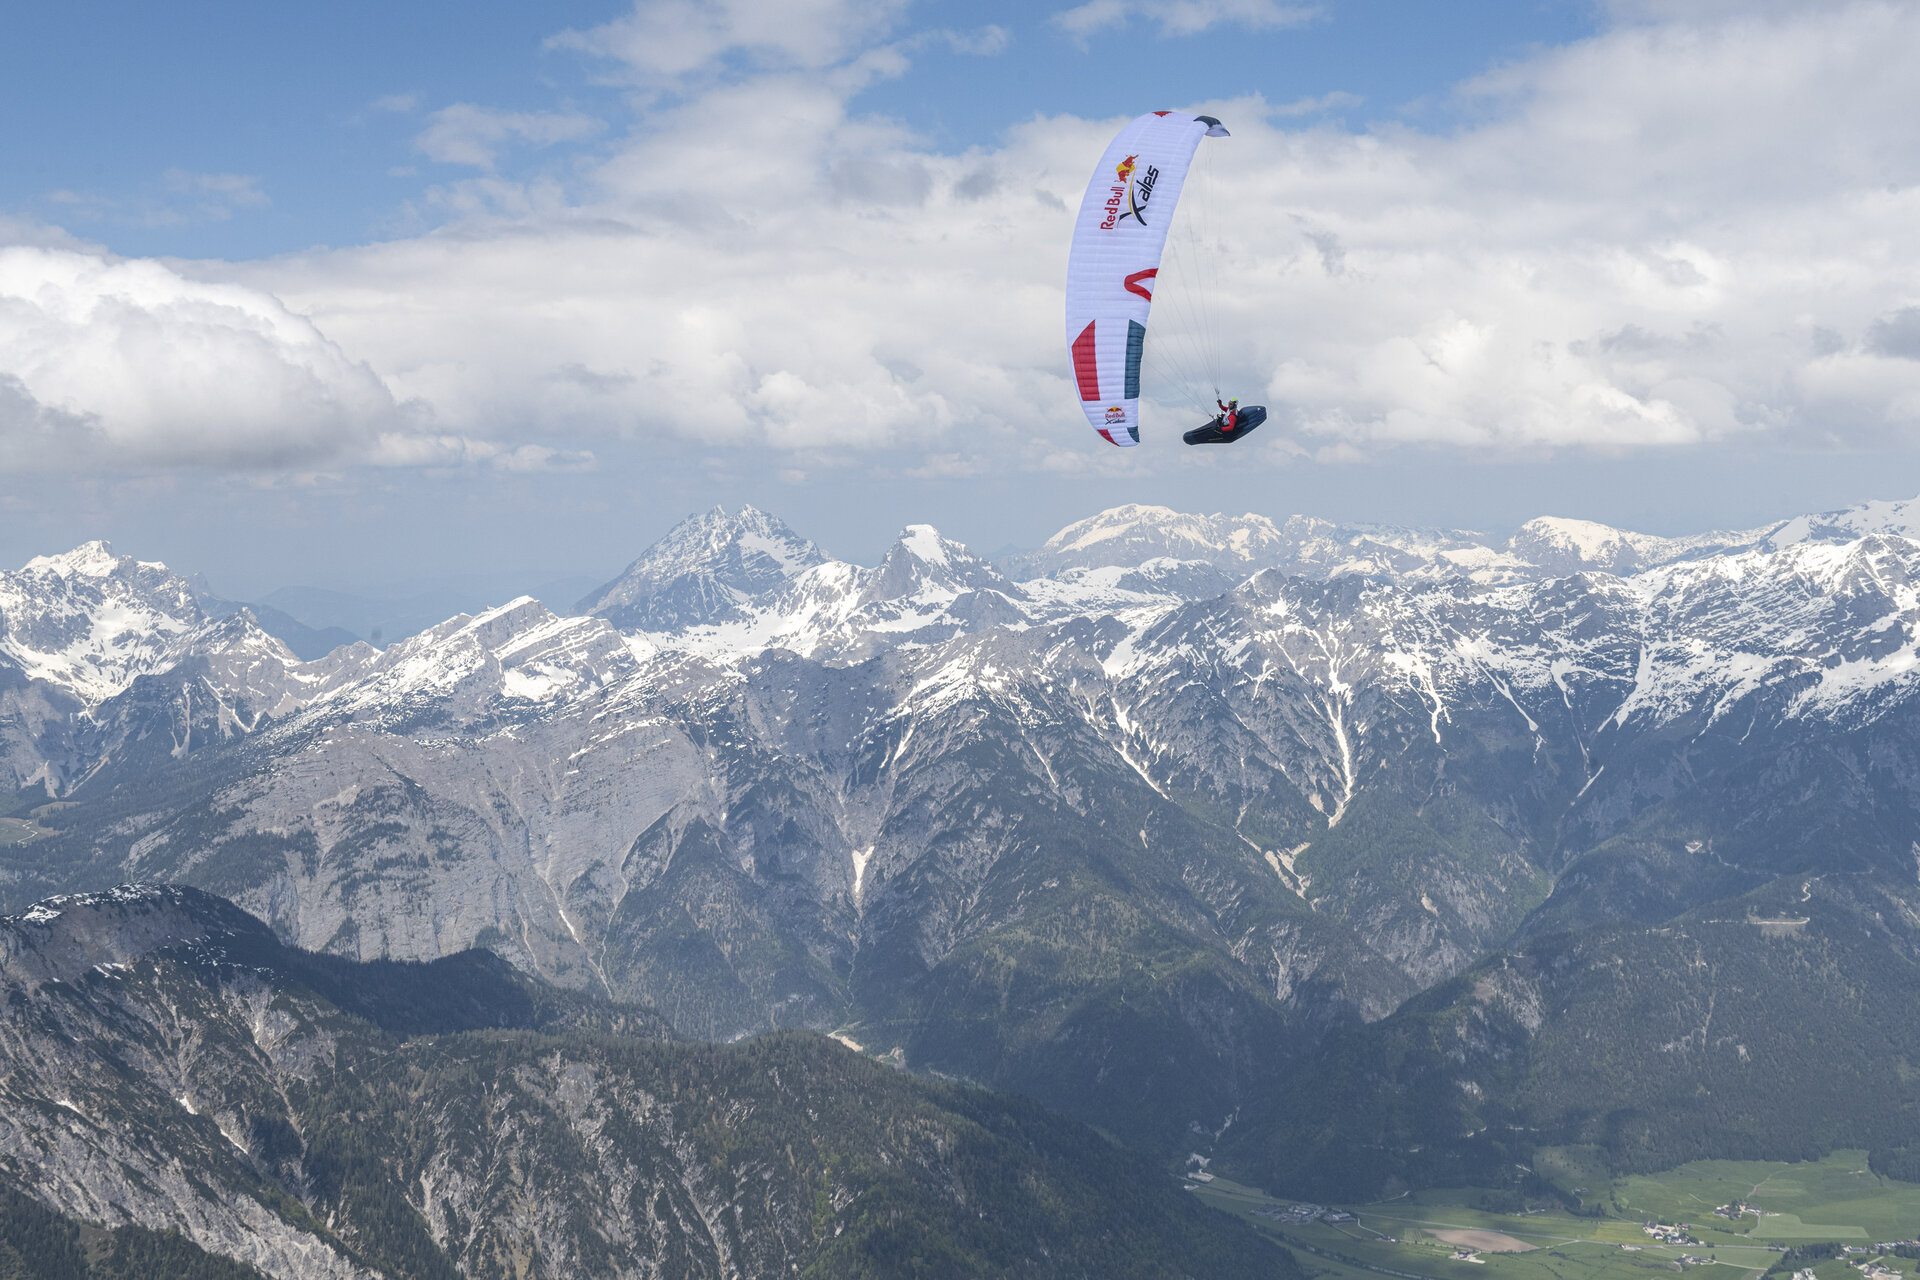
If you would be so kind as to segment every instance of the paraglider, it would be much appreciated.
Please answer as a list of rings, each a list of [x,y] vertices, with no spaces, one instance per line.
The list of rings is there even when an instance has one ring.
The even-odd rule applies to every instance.
[[[1230,445],[1267,420],[1267,412],[1262,405],[1249,405],[1244,409],[1236,409],[1215,417],[1205,426],[1198,426],[1180,437],[1192,445]]]
[[[1087,189],[1076,221],[1068,267],[1066,297],[1067,338],[1077,387],[1084,412],[1095,431],[1112,444],[1126,448],[1139,443],[1139,402],[1147,325],[1173,218],[1202,138],[1228,136],[1228,131],[1214,118],[1157,110],[1128,123],[1109,145]],[[1266,419],[1264,406],[1230,407],[1214,388],[1220,416],[1183,436],[1188,444],[1236,442]]]

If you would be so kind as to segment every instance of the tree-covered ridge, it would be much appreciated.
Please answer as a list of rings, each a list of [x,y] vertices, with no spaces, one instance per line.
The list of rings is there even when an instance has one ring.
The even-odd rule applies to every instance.
[[[87,1220],[177,1227],[188,1240],[276,1275],[413,1278],[675,1275],[1183,1277],[1294,1274],[1286,1255],[1188,1197],[1154,1165],[1032,1102],[904,1074],[813,1033],[783,1033],[730,1045],[692,1044],[618,1033],[621,1026],[653,1027],[643,1011],[536,993],[493,960],[371,965],[291,951],[225,903],[188,889],[132,889],[50,903],[0,926],[0,1103],[14,1122],[0,1130],[0,1177]]]
[[[614,1266],[626,1240],[659,1239],[686,1273],[831,1276],[1160,1276],[1269,1274],[1277,1259],[1265,1246],[1228,1231],[1147,1162],[1035,1104],[958,1085],[916,1080],[809,1033],[777,1033],[730,1046],[647,1043],[623,1039],[498,1033],[429,1038],[352,1064],[302,1100],[332,1197],[368,1205],[363,1250],[378,1236],[394,1274],[436,1275],[426,1260],[402,1257],[404,1240],[431,1235],[464,1274],[505,1277],[524,1243],[521,1164],[533,1157],[551,1188],[537,1212],[547,1274],[598,1274]],[[402,1212],[372,1228],[373,1188],[383,1184],[444,1188],[418,1226]],[[502,1116],[512,1116],[510,1146],[501,1148]]]
[[[1602,925],[1538,936],[1414,998],[1387,1020],[1333,1033],[1280,1096],[1248,1122],[1224,1163],[1267,1186],[1356,1201],[1408,1185],[1503,1185],[1541,1149],[1571,1145],[1594,1147],[1616,1173],[1660,1170],[1698,1159],[1813,1160],[1842,1147],[1868,1148],[1876,1172],[1911,1177],[1920,1143],[1920,1105],[1911,1082],[1920,1057],[1920,890],[1887,876],[1857,874],[1792,878],[1649,925]]]

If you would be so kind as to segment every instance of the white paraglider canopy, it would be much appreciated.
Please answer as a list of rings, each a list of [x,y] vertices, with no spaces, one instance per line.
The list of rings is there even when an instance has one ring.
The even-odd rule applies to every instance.
[[[1074,230],[1066,283],[1066,328],[1077,390],[1089,422],[1104,439],[1123,447],[1138,444],[1142,362],[1149,317],[1170,229],[1201,138],[1227,136],[1227,130],[1213,118],[1158,110],[1129,121],[1108,147],[1085,193]],[[1204,316],[1184,316],[1180,327],[1204,364]],[[1194,354],[1172,364],[1211,381],[1211,370],[1193,370]]]

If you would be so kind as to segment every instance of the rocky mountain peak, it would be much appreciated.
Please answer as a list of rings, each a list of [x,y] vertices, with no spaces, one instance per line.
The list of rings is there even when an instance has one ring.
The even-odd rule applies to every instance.
[[[1539,517],[1524,523],[1508,542],[1508,548],[1517,556],[1550,574],[1568,574],[1592,570],[1620,574],[1631,573],[1658,557],[1659,549],[1665,540],[1627,532],[1597,522],[1563,517]]]
[[[665,630],[721,621],[734,616],[748,602],[780,590],[801,573],[826,561],[824,552],[776,518],[747,504],[734,513],[720,506],[682,521],[638,558],[620,576],[578,602],[577,611],[603,617],[619,628],[633,630]]]
[[[54,555],[33,557],[24,567],[22,572],[32,574],[51,574],[61,577],[106,577],[120,568],[123,561],[138,565],[131,557],[115,557],[110,543],[104,540],[93,540],[84,543],[70,551]],[[157,564],[144,567],[165,568]]]
[[[1010,580],[962,544],[945,538],[931,525],[918,524],[906,526],[879,566],[862,597],[866,601],[892,600],[939,595],[954,597],[971,591],[992,590],[1014,599],[1022,594]]]
[[[140,561],[129,555],[116,555],[107,540],[91,540],[63,553],[33,557],[15,573],[0,573],[0,579],[18,590],[38,589],[42,593],[78,592],[85,593],[111,592],[121,596],[131,596],[178,614],[193,611],[195,591],[191,584],[160,562]]]

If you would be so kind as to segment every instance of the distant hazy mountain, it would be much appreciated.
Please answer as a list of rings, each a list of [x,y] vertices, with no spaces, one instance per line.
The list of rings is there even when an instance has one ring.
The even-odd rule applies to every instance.
[[[1245,577],[1269,567],[1291,575],[1321,578],[1355,574],[1416,581],[1461,577],[1484,583],[1519,581],[1590,571],[1628,574],[1670,562],[1765,546],[1772,550],[1799,540],[1834,540],[1876,532],[1906,534],[1906,504],[1884,503],[1749,531],[1666,538],[1629,532],[1588,521],[1547,516],[1530,521],[1504,542],[1468,531],[1415,529],[1390,526],[1345,526],[1297,515],[1278,524],[1262,516],[1198,516],[1153,506],[1131,505],[1114,508],[1064,528],[1037,551],[1012,557],[1008,563],[1017,573],[1056,576],[1070,570],[1137,566],[1153,560],[1205,564]]]
[[[681,1034],[720,1039],[770,1027],[830,1028],[909,1063],[1023,1091],[1159,1152],[1210,1144],[1230,1126],[1246,1167],[1294,1176],[1244,1125],[1297,1135],[1272,1097],[1368,1023],[1396,1027],[1463,974],[1561,935],[1646,941],[1693,913],[1716,919],[1841,874],[1868,896],[1911,883],[1920,839],[1920,553],[1904,504],[1878,504],[1743,532],[1664,540],[1569,520],[1538,519],[1507,540],[1121,508],[1063,530],[1032,558],[997,568],[927,526],[910,526],[876,568],[836,562],[760,511],[693,517],[567,618],[529,599],[445,621],[380,652],[362,644],[302,664],[243,615],[208,623],[163,570],[85,549],[6,577],[0,680],[16,814],[38,810],[37,834],[0,864],[10,903],[135,877],[195,884],[235,899],[291,942],[349,957],[431,958],[479,945],[564,986],[653,1003]],[[1603,983],[1568,974],[1542,1027],[1597,1028]],[[1738,1043],[1784,1082],[1794,1026],[1756,1020]],[[1383,1176],[1428,1176],[1420,1162],[1382,1161]],[[1489,1095],[1531,1077],[1472,1075]],[[1807,936],[1854,926],[1816,912]],[[1546,1117],[1507,1096],[1491,1114]],[[1618,951],[1569,949],[1585,965]]]
[[[36,1205],[115,1229],[114,1247],[168,1245],[175,1269],[105,1270],[120,1279],[254,1274],[211,1265],[201,1249],[289,1280],[517,1275],[545,1279],[650,1275],[688,1277],[904,1275],[931,1256],[951,1275],[1298,1277],[1290,1258],[1235,1221],[1194,1204],[1161,1170],[1031,1103],[908,1076],[816,1035],[785,1035],[731,1047],[663,1042],[649,1012],[546,992],[485,953],[466,952],[425,965],[356,962],[294,951],[232,905],[190,889],[125,886],[103,894],[52,899],[0,924],[0,1178]],[[17,1243],[34,1276],[84,1275],[84,1251],[60,1248],[62,1220],[41,1208],[37,1234],[0,1225],[0,1262]]]
[[[297,657],[305,661],[312,661],[323,657],[335,649],[359,642],[361,637],[340,627],[313,628],[283,611],[268,605],[230,601],[197,591],[197,604],[211,617],[227,617],[246,611],[260,628],[282,642]]]

